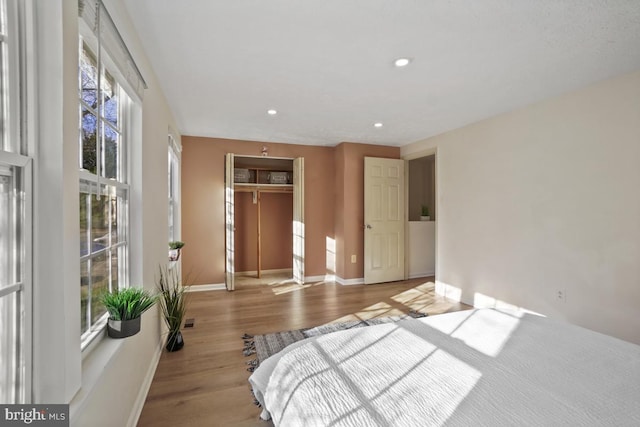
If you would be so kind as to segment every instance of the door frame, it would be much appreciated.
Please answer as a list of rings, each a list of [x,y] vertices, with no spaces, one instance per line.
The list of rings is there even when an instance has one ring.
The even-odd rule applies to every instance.
[[[439,214],[440,202],[439,204],[440,194],[438,172],[438,152],[437,147],[434,147],[405,155],[401,157],[405,162],[405,220],[406,224],[405,229],[405,281],[409,278],[409,239],[408,235],[409,231],[408,223],[409,221],[409,173],[408,162],[412,160],[433,155],[434,157],[434,177],[435,175],[434,190],[436,203],[435,212],[436,223],[435,228],[435,276],[436,282],[438,281],[439,263],[439,248],[438,244]]]
[[[293,253],[293,278],[300,285],[304,284],[305,262],[304,250],[305,245],[304,202],[304,157],[293,158],[272,157],[268,159],[291,160],[293,165],[293,219],[292,223],[293,235],[292,243]],[[252,158],[261,159],[265,157],[261,156],[244,155],[235,153],[225,153],[225,180],[224,184],[225,192],[225,285],[227,290],[231,291],[235,290],[235,258],[234,254],[235,236],[235,203],[234,170],[236,157]]]

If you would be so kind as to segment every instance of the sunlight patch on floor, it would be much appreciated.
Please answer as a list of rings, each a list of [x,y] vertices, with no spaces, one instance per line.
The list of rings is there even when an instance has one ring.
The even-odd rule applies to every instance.
[[[272,292],[276,295],[280,295],[288,293],[302,290],[308,288],[324,284],[326,283],[322,281],[313,283],[298,284],[291,279],[283,282],[270,282],[265,284],[271,286]]]
[[[380,302],[363,309],[363,310],[341,317],[329,323],[335,323],[368,320],[375,318],[394,316],[401,316],[405,314],[400,310],[384,302]]]
[[[291,270],[282,272],[268,273],[262,274],[260,278],[256,277],[254,272],[244,272],[236,274],[236,286],[245,287],[261,287],[266,290],[269,289],[276,295],[280,295],[302,290],[312,287],[325,284],[332,284],[333,282],[326,280],[314,282],[308,282],[301,285],[297,283],[292,276]]]

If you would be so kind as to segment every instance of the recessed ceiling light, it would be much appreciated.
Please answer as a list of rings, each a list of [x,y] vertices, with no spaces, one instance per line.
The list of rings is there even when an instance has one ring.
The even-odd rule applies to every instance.
[[[374,123],[374,127],[379,128],[380,128],[384,125],[382,123],[378,122],[376,123]]]
[[[277,114],[277,110],[273,109],[269,109],[268,111],[267,109],[267,114],[271,115],[275,115]]]
[[[396,60],[395,61],[394,63],[396,67],[403,67],[407,66],[410,62],[410,59],[408,58],[400,58]]]

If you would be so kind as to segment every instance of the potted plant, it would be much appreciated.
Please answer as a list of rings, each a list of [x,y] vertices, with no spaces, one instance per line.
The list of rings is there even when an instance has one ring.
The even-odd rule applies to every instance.
[[[101,297],[101,300],[109,314],[108,324],[107,325],[108,335],[113,338],[123,338],[135,335],[140,331],[141,320],[141,315],[155,304],[157,297],[150,294],[142,288],[126,288],[104,293]]]
[[[180,241],[172,241],[168,243],[169,247],[169,261],[176,261],[180,258],[181,249],[185,244],[184,242]]]
[[[157,285],[159,293],[159,303],[163,317],[168,329],[168,335],[166,349],[171,352],[180,350],[184,345],[183,337],[180,331],[186,311],[186,292],[189,286],[183,286],[177,268],[169,269],[166,267],[160,267]]]
[[[427,205],[422,205],[421,210],[421,218],[420,216],[421,221],[430,221],[430,217],[429,210]]]

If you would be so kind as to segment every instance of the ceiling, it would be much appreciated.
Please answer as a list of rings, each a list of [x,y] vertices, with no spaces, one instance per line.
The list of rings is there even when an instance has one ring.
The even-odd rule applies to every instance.
[[[134,24],[182,134],[236,139],[332,146],[344,141],[401,146],[608,78],[640,69],[640,0],[485,0],[481,1],[411,0],[123,0]],[[394,66],[395,58],[410,57],[410,64],[400,69]],[[267,109],[276,109],[279,114],[267,115]]]

